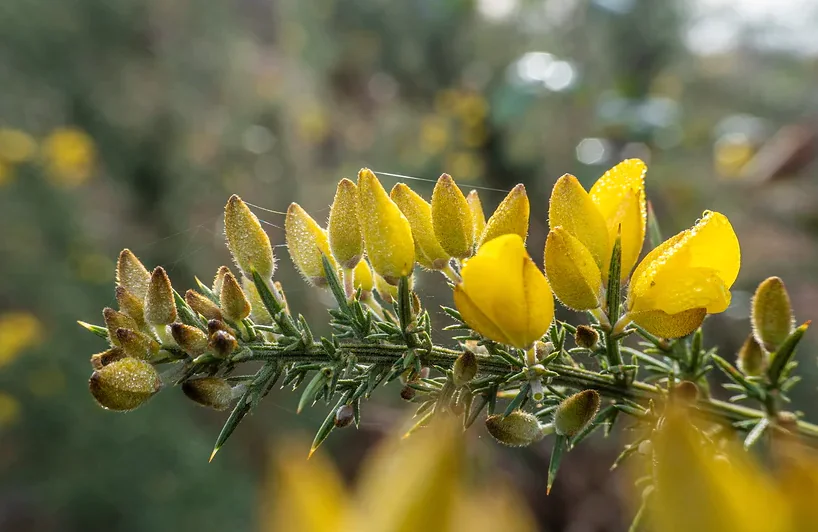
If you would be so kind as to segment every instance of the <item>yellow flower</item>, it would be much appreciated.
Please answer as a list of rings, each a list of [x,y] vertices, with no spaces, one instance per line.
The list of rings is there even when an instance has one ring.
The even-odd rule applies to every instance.
[[[464,321],[474,330],[492,340],[526,349],[545,334],[554,317],[553,297],[548,282],[526,251],[521,237],[515,233],[498,237],[483,245],[475,256],[467,261],[462,271],[462,282],[454,288],[454,301]]]
[[[371,292],[374,287],[374,281],[373,274],[367,260],[361,260],[355,268],[353,273],[354,277],[354,289],[360,289],[364,292]]]
[[[422,267],[432,270],[440,270],[445,269],[451,257],[443,248],[435,235],[433,224],[431,205],[406,185],[398,182],[391,191],[390,196],[410,223],[415,246],[415,258]]]
[[[486,221],[481,201],[478,194],[477,190],[473,190],[465,197],[471,211],[474,231],[475,239],[480,239],[485,229]]]
[[[474,229],[470,207],[465,197],[449,174],[443,174],[436,183],[432,198],[432,215],[435,236],[447,253],[459,259],[464,259],[472,254],[474,242]]]
[[[549,211],[550,232],[546,241],[545,258],[545,269],[557,297],[567,307],[578,310],[598,309],[602,302],[602,290],[607,282],[611,255],[618,234],[621,238],[621,281],[626,281],[638,258],[644,241],[646,220],[646,208],[644,185],[645,164],[636,158],[622,162],[609,170],[596,182],[588,194],[574,176],[566,174],[557,181],[551,195]]]
[[[307,282],[316,286],[325,286],[327,281],[324,270],[322,256],[325,256],[337,271],[337,264],[330,251],[329,242],[326,231],[302,208],[296,203],[292,203],[288,209],[285,221],[285,231],[287,247],[293,262],[302,276]]]
[[[0,315],[0,367],[12,362],[22,352],[38,343],[43,338],[43,328],[41,323],[34,315],[24,312],[8,312]]]
[[[486,223],[485,228],[480,239],[480,246],[499,236],[507,234],[517,234],[525,241],[528,231],[530,206],[524,185],[518,183],[501,203]]]
[[[728,306],[731,298],[730,289],[738,274],[740,266],[740,249],[738,240],[728,219],[720,213],[707,211],[694,227],[672,237],[650,252],[635,269],[630,285],[627,302],[628,318],[658,336],[668,338],[680,337],[690,333],[700,325],[706,314],[723,312]]]
[[[78,186],[90,178],[95,160],[95,146],[90,136],[80,129],[72,128],[58,128],[49,134],[43,142],[43,152],[49,177],[54,183],[67,186]]]
[[[0,131],[0,160],[8,163],[17,164],[30,160],[34,156],[37,146],[36,141],[27,133],[23,131],[15,129],[2,128]]]

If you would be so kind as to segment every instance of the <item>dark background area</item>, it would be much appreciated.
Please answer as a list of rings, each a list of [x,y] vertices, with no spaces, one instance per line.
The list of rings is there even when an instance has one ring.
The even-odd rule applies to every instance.
[[[561,173],[574,173],[587,185],[623,157],[640,157],[648,161],[648,193],[666,237],[691,225],[705,208],[727,213],[742,243],[743,263],[730,310],[706,322],[706,341],[730,359],[748,332],[749,299],[757,283],[771,274],[784,278],[800,321],[818,318],[818,182],[815,143],[818,119],[818,7],[808,1],[554,0],[413,0],[399,3],[379,0],[233,0],[218,2],[179,0],[5,0],[0,9],[0,530],[220,531],[257,529],[268,451],[283,434],[301,433],[307,442],[327,412],[322,404],[296,417],[297,394],[275,390],[210,465],[206,462],[225,415],[195,407],[177,390],[166,390],[137,412],[116,415],[97,408],[87,391],[88,357],[105,345],[75,324],[77,319],[99,323],[103,306],[114,305],[113,264],[119,250],[129,246],[148,266],[165,265],[178,291],[194,285],[193,274],[207,281],[229,257],[222,238],[221,209],[232,192],[265,209],[281,211],[296,200],[318,220],[325,220],[336,182],[362,168],[432,179],[447,171],[461,184],[505,190],[524,182],[533,206],[529,253],[541,264],[549,190]],[[484,467],[501,470],[526,497],[546,530],[622,530],[630,515],[621,500],[630,487],[627,475],[607,473],[621,443],[599,437],[568,455],[552,496],[544,497],[549,444],[522,450],[499,449],[478,425],[471,432]],[[386,388],[364,407],[362,429],[339,431],[322,447],[351,479],[367,449],[385,433],[405,424],[414,409],[399,400],[397,388]],[[283,247],[278,247],[279,273],[291,306],[308,317],[316,332],[326,332],[328,296],[300,281]],[[815,415],[815,336],[810,334],[800,350],[802,381],[795,406]],[[416,287],[441,326],[447,322],[436,306],[451,303],[441,277],[421,273]],[[282,215],[258,208],[275,245],[283,244]],[[492,211],[505,193],[483,191],[483,207]],[[432,183],[409,182],[428,199]],[[398,179],[382,176],[387,189]]]

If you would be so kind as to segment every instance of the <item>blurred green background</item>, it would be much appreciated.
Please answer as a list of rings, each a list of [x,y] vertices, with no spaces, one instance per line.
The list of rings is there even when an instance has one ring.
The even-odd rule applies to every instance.
[[[180,0],[6,0],[0,4],[0,522],[0,530],[222,531],[259,529],[268,451],[283,434],[311,435],[327,412],[323,405],[296,416],[297,393],[274,391],[210,465],[206,461],[225,415],[197,408],[176,390],[166,390],[137,412],[123,415],[101,411],[87,392],[88,357],[104,344],[77,326],[76,319],[100,323],[102,306],[114,306],[113,262],[121,248],[130,247],[148,267],[164,264],[178,290],[193,286],[193,274],[207,281],[229,257],[222,238],[221,209],[232,192],[255,204],[275,244],[283,244],[281,214],[295,200],[319,220],[326,217],[336,182],[365,165],[378,171],[434,179],[445,170],[462,184],[505,190],[524,182],[532,202],[531,255],[541,263],[549,190],[561,173],[574,173],[587,185],[622,157],[640,157],[648,161],[648,192],[666,236],[690,226],[705,208],[726,213],[742,241],[743,266],[730,309],[706,323],[707,340],[731,357],[748,332],[748,301],[757,282],[770,275],[780,275],[788,285],[799,321],[818,318],[818,168],[815,139],[818,125],[818,6],[805,0],[729,2],[721,0],[407,0],[230,0],[219,2]],[[596,439],[568,456],[552,496],[544,497],[548,445],[510,452],[485,444],[486,467],[499,468],[525,494],[546,530],[622,530],[630,512],[621,505],[630,479],[607,472],[618,446]],[[367,448],[383,434],[406,422],[412,411],[390,387],[364,407],[362,430],[338,431],[321,450],[332,455],[350,479]],[[292,307],[325,332],[327,296],[300,281],[283,248],[277,248],[282,280]],[[800,352],[804,380],[796,407],[815,414],[815,334]],[[430,309],[449,301],[441,279],[420,274],[418,288]],[[492,210],[505,194],[483,191],[483,206]],[[427,198],[432,184],[411,182]],[[398,179],[381,176],[388,188]]]

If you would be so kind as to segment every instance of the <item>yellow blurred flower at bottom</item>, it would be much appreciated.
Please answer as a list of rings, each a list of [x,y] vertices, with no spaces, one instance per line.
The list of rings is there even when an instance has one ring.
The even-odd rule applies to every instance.
[[[95,148],[94,143],[90,136],[82,130],[74,128],[58,128],[51,132],[44,141],[42,148],[49,179],[55,184],[66,186],[77,186],[88,180],[91,176],[95,160]]]
[[[454,302],[465,323],[482,335],[492,340],[525,350],[546,333],[554,317],[554,305],[552,292],[545,277],[527,253],[521,237],[516,234],[506,234],[484,244],[475,256],[467,261],[462,271],[462,282],[454,288]]]

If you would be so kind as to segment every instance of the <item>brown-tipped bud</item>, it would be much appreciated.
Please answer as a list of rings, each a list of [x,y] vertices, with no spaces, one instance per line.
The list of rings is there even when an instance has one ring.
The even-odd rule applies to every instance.
[[[672,399],[679,404],[686,405],[692,404],[698,399],[699,393],[698,387],[694,382],[685,380],[686,381],[681,381],[673,388]]]
[[[173,289],[170,280],[163,267],[158,267],[153,270],[145,299],[145,320],[148,324],[155,325],[168,325],[174,322],[177,317],[177,311],[174,298]]]
[[[121,346],[120,342],[116,334],[116,330],[121,328],[135,330],[139,328],[137,323],[129,316],[123,313],[107,307],[103,311],[103,318],[109,334],[109,339],[114,346]]]
[[[244,292],[233,274],[228,272],[224,277],[222,288],[220,294],[220,306],[222,313],[226,319],[234,322],[238,322],[249,316],[251,308],[250,304]]]
[[[93,372],[89,380],[89,389],[95,400],[104,408],[117,411],[127,411],[135,409],[143,404],[160,390],[162,384],[159,375],[153,366],[145,361],[127,357],[108,364]]]
[[[346,404],[341,406],[336,410],[334,422],[334,426],[337,428],[343,428],[349,426],[354,420],[354,410],[352,405]]]
[[[515,410],[506,416],[498,415],[489,416],[485,422],[489,433],[500,443],[508,446],[517,447],[527,446],[540,440],[543,436],[543,429],[535,415],[519,410]]]
[[[525,187],[521,184],[517,184],[497,208],[488,221],[480,241],[481,245],[499,236],[506,234],[519,234],[524,241],[527,237],[530,206]]]
[[[138,298],[137,296],[122,286],[117,286],[115,292],[120,311],[132,318],[139,329],[145,329],[144,308],[143,299]]]
[[[351,269],[357,266],[363,254],[363,240],[357,214],[358,204],[356,184],[348,179],[342,179],[337,186],[336,193],[330,211],[327,227],[329,246],[334,257],[342,268]]]
[[[94,369],[100,369],[105,366],[120,359],[125,358],[126,355],[123,349],[118,347],[114,347],[103,352],[92,355],[90,360],[91,364]]]
[[[182,391],[187,397],[199,405],[217,410],[224,410],[228,408],[233,398],[232,387],[223,379],[215,377],[205,377],[193,379],[186,381],[182,384]]]
[[[214,320],[209,320],[207,324],[209,337],[219,331],[223,331],[228,333],[233,336],[236,336],[236,331],[224,322],[220,320]]]
[[[118,328],[114,333],[119,345],[123,350],[127,356],[140,359],[148,359],[154,354],[158,352],[161,346],[158,342],[149,336],[141,332],[130,329],[122,328]]]
[[[224,217],[227,245],[237,265],[247,277],[251,277],[254,269],[263,279],[269,279],[273,276],[275,269],[273,250],[268,236],[262,227],[260,222],[247,205],[237,195],[233,195],[226,204]]]
[[[486,221],[481,201],[476,190],[473,190],[465,197],[471,212],[474,231],[475,239],[480,239],[485,229]]]
[[[198,328],[177,322],[171,325],[171,332],[174,339],[181,349],[193,357],[200,355],[206,351],[208,347],[208,338],[206,334]]]
[[[587,325],[577,325],[576,332],[574,338],[577,346],[591,350],[595,349],[596,346],[599,339],[599,334],[595,329]]]
[[[188,290],[185,294],[185,300],[190,308],[208,320],[222,320],[223,318],[221,311],[216,303],[215,303],[207,297],[193,290]]]
[[[213,294],[219,295],[221,292],[225,275],[233,272],[226,266],[221,266],[217,271],[212,284],[212,290]]]
[[[273,284],[277,291],[280,298],[281,303],[286,313],[291,314],[288,303],[287,299],[286,294],[280,281],[275,281]]]
[[[400,392],[400,396],[402,400],[408,401],[412,401],[416,394],[416,390],[410,386],[404,385]]]
[[[434,189],[432,199],[432,216],[435,236],[445,251],[451,256],[462,259],[469,257],[473,251],[475,236],[471,210],[463,193],[448,174],[443,174],[438,180]]]
[[[130,292],[140,299],[144,299],[146,295],[151,276],[147,269],[129,249],[124,249],[120,254],[117,262],[116,273],[116,283]]]
[[[242,285],[246,296],[251,306],[250,316],[256,324],[265,325],[272,325],[273,319],[263,302],[257,289],[254,282],[250,279],[244,277],[242,280]]]
[[[215,356],[221,358],[225,358],[234,352],[238,347],[238,343],[235,337],[226,331],[217,331],[209,337],[209,346],[214,352]]]
[[[476,376],[478,369],[478,362],[474,353],[466,349],[454,362],[452,370],[454,385],[459,388],[471,381]]]
[[[747,338],[738,353],[737,362],[738,369],[747,376],[760,376],[766,370],[767,362],[767,355],[758,342],[754,335],[750,334]]]
[[[548,342],[536,341],[534,345],[535,357],[536,361],[540,363],[549,355],[555,350],[555,348],[552,342]]]
[[[777,277],[769,277],[758,286],[752,301],[751,320],[756,340],[769,352],[775,352],[784,341],[794,330],[795,322],[789,296],[782,280]]]
[[[326,256],[333,268],[337,270],[338,266],[330,251],[328,238],[325,230],[302,208],[296,203],[292,203],[288,209],[285,221],[285,232],[287,247],[292,260],[298,271],[307,282],[315,286],[326,286],[327,281],[324,269],[322,256]]]
[[[595,416],[600,406],[600,397],[597,391],[588,389],[575,394],[563,400],[555,412],[554,419],[555,430],[559,434],[565,436],[573,436],[583,429]]]

